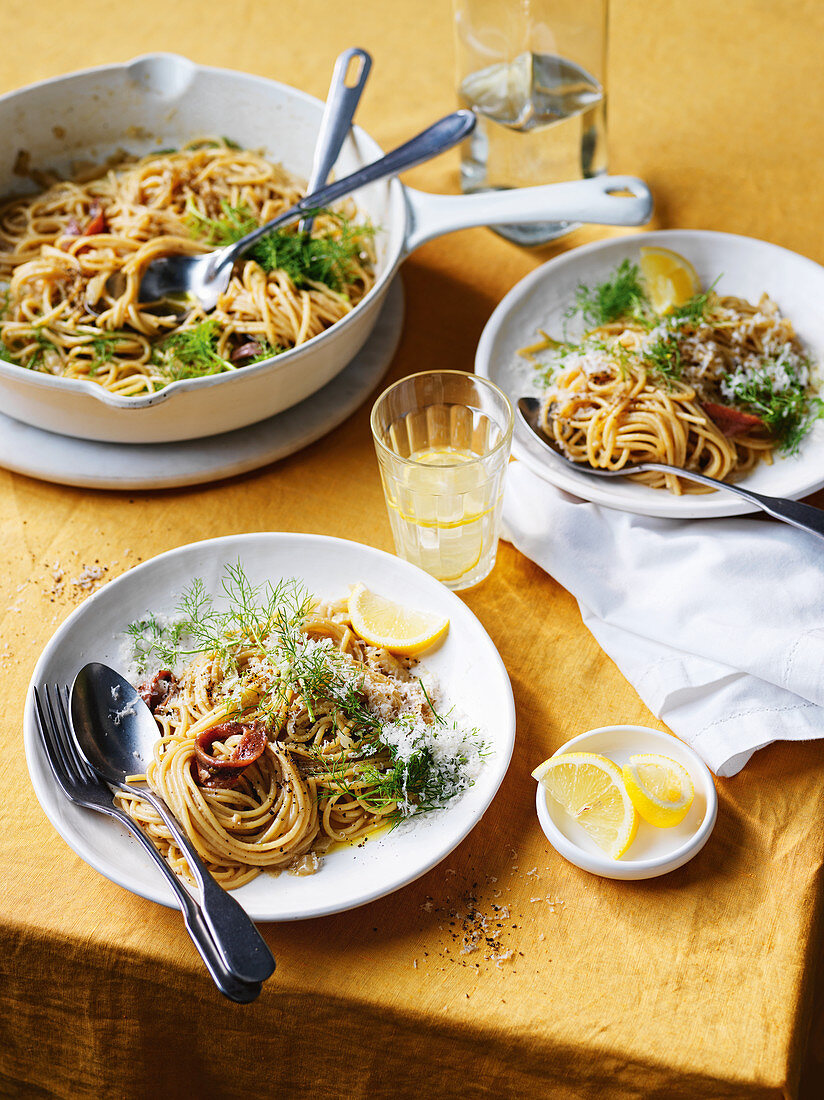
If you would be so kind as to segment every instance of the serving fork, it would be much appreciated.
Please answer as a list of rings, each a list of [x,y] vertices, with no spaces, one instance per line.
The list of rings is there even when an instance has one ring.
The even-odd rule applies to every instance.
[[[227,968],[214,942],[198,905],[146,835],[126,813],[115,805],[111,791],[101,782],[80,755],[75,745],[68,717],[68,687],[55,684],[33,691],[35,716],[47,760],[56,782],[67,798],[76,805],[115,819],[130,831],[163,873],[179,902],[187,930],[217,987],[224,996],[238,1003],[252,1002],[260,993],[261,983],[242,980]]]

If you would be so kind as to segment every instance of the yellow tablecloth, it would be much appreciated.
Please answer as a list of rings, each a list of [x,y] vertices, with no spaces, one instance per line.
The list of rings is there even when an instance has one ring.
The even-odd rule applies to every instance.
[[[215,993],[175,913],[127,894],[80,861],[54,832],[32,796],[22,750],[21,709],[34,661],[56,626],[86,593],[70,583],[57,592],[51,570],[59,562],[69,578],[97,562],[109,578],[164,549],[236,531],[295,530],[342,536],[390,550],[391,541],[368,430],[368,402],[333,433],[294,457],[227,482],[181,491],[109,493],[59,487],[0,471],[0,752],[0,810],[3,880],[0,908],[0,1095],[17,1097],[405,1097],[780,1097],[800,1095],[824,1095],[819,1025],[804,1062],[819,951],[824,765],[819,744],[769,747],[732,781],[719,781],[719,824],[702,854],[679,872],[644,883],[618,883],[587,876],[551,851],[536,821],[530,769],[572,734],[612,721],[658,725],[581,624],[575,601],[549,577],[506,544],[490,579],[464,597],[492,636],[511,675],[518,711],[518,740],[509,773],[487,816],[446,862],[400,892],[349,914],[264,928],[279,965],[257,1003],[235,1007]],[[699,227],[755,235],[824,261],[824,200],[821,196],[824,8],[812,0],[694,0],[690,3],[614,0],[610,23],[610,168],[646,177],[658,203],[653,227]],[[454,106],[449,0],[217,3],[207,0],[25,4],[12,0],[0,7],[1,91],[52,75],[153,50],[174,50],[202,63],[246,69],[324,95],[333,58],[348,44],[369,48],[376,62],[359,120],[387,148]],[[542,252],[524,252],[480,228],[427,244],[403,266],[407,324],[389,378],[432,367],[471,369],[476,341],[493,306],[518,279],[552,254],[610,232],[592,227]],[[462,922],[470,906],[491,919],[501,948],[515,956],[499,966],[485,951],[461,955]],[[409,181],[428,190],[457,190],[456,154],[411,172]]]

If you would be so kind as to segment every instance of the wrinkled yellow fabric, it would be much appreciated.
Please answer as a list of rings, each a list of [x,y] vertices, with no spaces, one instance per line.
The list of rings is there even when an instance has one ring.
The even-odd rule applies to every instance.
[[[3,880],[0,908],[0,1096],[43,1097],[572,1097],[767,1098],[823,1095],[821,1011],[813,1011],[813,978],[819,952],[824,765],[820,745],[772,746],[732,780],[721,782],[717,830],[700,856],[676,873],[644,883],[620,883],[590,877],[551,851],[536,821],[531,769],[570,736],[610,721],[658,725],[583,627],[575,603],[552,579],[506,544],[490,579],[464,598],[491,634],[511,674],[518,712],[518,737],[511,768],[489,812],[453,855],[415,884],[367,907],[334,917],[264,928],[279,965],[256,1004],[235,1007],[215,993],[177,914],[133,896],[100,877],[57,837],[32,795],[22,751],[22,706],[33,664],[54,629],[85,593],[70,581],[96,560],[112,577],[141,560],[185,542],[238,531],[297,530],[347,537],[390,550],[391,543],[368,426],[368,402],[336,431],[296,456],[224,483],[178,491],[109,493],[58,487],[0,471],[0,828]],[[824,202],[820,191],[823,9],[811,0],[789,2],[615,0],[611,8],[610,167],[646,177],[656,196],[654,227],[700,227],[758,236],[824,261]],[[449,0],[243,2],[145,0],[137,6],[90,0],[0,5],[1,91],[81,67],[171,48],[201,63],[246,69],[324,95],[335,54],[350,44],[368,48],[376,61],[359,120],[387,148],[455,106]],[[518,279],[554,253],[612,232],[590,227],[547,249],[526,253],[482,229],[456,234],[422,247],[403,267],[407,322],[389,379],[431,367],[471,369],[477,339],[493,307]],[[457,190],[457,155],[451,154],[410,173],[409,182],[428,190]],[[466,953],[472,911],[486,917],[492,943]]]

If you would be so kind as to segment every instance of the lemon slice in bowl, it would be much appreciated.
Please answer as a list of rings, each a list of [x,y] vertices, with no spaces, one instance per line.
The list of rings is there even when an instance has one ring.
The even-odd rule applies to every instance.
[[[348,609],[353,628],[360,637],[371,644],[383,647],[399,655],[414,655],[433,645],[444,637],[449,627],[449,620],[439,615],[405,607],[375,593],[359,582],[351,591],[348,602]]]
[[[694,784],[687,770],[679,762],[662,755],[649,753],[630,756],[629,760],[622,770],[625,785],[631,799],[640,816],[649,823],[660,828],[674,827],[684,819],[694,800]]]
[[[701,283],[693,266],[686,258],[675,252],[665,248],[649,246],[645,246],[640,248],[640,267],[643,283],[655,313],[664,314],[682,305],[701,292]]]
[[[586,831],[599,847],[614,859],[618,859],[626,852],[635,836],[638,824],[638,815],[626,789],[620,767],[608,758],[594,753],[572,752],[549,758],[531,773],[541,783],[553,799]]]

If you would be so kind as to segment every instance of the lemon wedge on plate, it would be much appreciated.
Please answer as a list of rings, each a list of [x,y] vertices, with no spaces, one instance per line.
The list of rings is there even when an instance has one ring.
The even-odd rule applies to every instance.
[[[662,828],[674,827],[684,819],[694,800],[694,784],[687,770],[678,762],[666,756],[651,753],[632,755],[622,770],[625,785],[631,799],[640,816],[652,825]]]
[[[645,246],[640,248],[640,267],[643,283],[655,312],[659,314],[664,314],[688,301],[701,292],[701,283],[693,266],[686,258],[675,252],[661,247]]]
[[[635,836],[638,824],[638,815],[625,786],[620,767],[611,760],[598,754],[582,752],[572,752],[553,757],[545,761],[531,773],[540,782],[551,796],[592,838],[598,846],[614,859],[618,859],[626,852]]]
[[[439,615],[405,607],[375,593],[359,583],[351,591],[348,602],[348,609],[353,628],[361,638],[371,644],[383,647],[399,655],[414,655],[431,646],[445,636],[449,627],[449,619]]]

